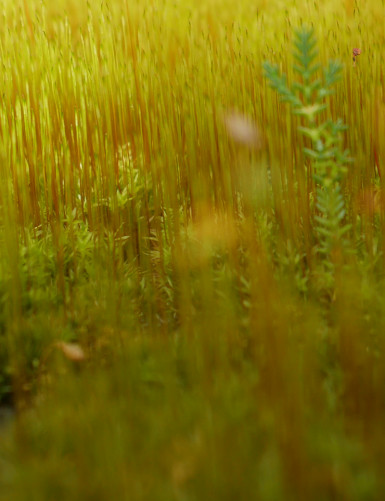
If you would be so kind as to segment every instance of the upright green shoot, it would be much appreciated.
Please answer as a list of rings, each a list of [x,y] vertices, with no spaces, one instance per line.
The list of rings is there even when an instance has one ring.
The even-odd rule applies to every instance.
[[[310,140],[310,146],[303,148],[304,154],[309,158],[316,187],[316,206],[317,212],[314,216],[316,242],[316,250],[322,257],[326,271],[334,271],[336,262],[340,260],[342,250],[347,249],[346,234],[350,227],[345,221],[345,203],[342,191],[341,183],[347,172],[347,165],[351,161],[348,150],[343,149],[343,132],[347,129],[341,120],[323,119],[323,114],[328,111],[328,103],[327,99],[333,92],[332,87],[341,79],[342,65],[336,61],[329,61],[328,65],[323,69],[323,78],[318,77],[320,66],[315,60],[318,54],[316,40],[313,29],[300,29],[295,32],[294,49],[294,70],[298,78],[290,87],[287,83],[285,75],[281,75],[277,67],[269,62],[263,63],[264,70],[271,87],[279,93],[283,101],[287,102],[291,105],[292,113],[301,117],[301,126],[297,127],[301,134]]]

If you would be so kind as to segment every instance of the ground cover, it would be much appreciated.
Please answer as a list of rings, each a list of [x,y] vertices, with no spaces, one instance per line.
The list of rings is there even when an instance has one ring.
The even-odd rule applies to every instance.
[[[383,60],[385,6],[379,1],[355,2],[174,0],[85,2],[63,1],[1,1],[0,64],[0,500],[199,500],[204,499],[309,500],[380,500],[384,499],[385,337],[385,194],[385,109]]]

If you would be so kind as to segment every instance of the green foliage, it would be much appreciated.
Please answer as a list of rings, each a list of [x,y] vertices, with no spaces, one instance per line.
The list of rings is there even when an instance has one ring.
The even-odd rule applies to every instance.
[[[316,76],[321,66],[315,62],[318,52],[316,48],[317,44],[313,30],[304,29],[295,31],[294,69],[299,79],[293,83],[291,90],[287,85],[285,76],[280,75],[277,67],[265,61],[264,66],[265,74],[272,88],[280,94],[283,100],[291,104],[293,113],[301,118],[303,125],[298,127],[299,132],[311,141],[311,147],[304,147],[303,151],[310,160],[313,171],[313,177],[316,183],[316,206],[318,213],[314,215],[315,227],[315,232],[318,237],[318,249],[324,260],[325,265],[328,270],[333,269],[333,254],[338,248],[346,247],[347,240],[343,238],[351,226],[344,223],[346,213],[341,184],[347,172],[347,164],[351,161],[348,150],[342,149],[343,139],[342,133],[347,129],[341,120],[322,119],[323,115],[328,109],[326,98],[333,93],[332,87],[341,79],[342,65],[335,61],[330,61],[323,71],[323,81]]]
[[[344,200],[342,195],[340,185],[334,184],[327,189],[317,188],[317,208],[320,215],[315,214],[314,218],[317,223],[316,230],[319,234],[320,245],[319,250],[326,258],[330,257],[333,251],[340,246],[344,247],[348,246],[343,238],[346,233],[350,229],[350,225],[344,225],[343,223],[345,216]],[[333,265],[327,262],[325,264]]]
[[[376,174],[383,171],[385,111],[381,82],[384,8],[380,2],[322,2],[322,19],[318,1],[195,0],[81,1],[2,0],[0,40],[0,501],[106,501],[287,500],[385,500],[384,464],[385,378],[385,254],[384,181]],[[293,25],[317,25],[319,45],[310,29],[294,36],[294,56],[286,54]],[[349,47],[353,40],[362,43],[362,54],[351,68],[326,59],[333,56],[352,64]],[[333,117],[341,116],[349,125],[349,145],[358,161],[351,169],[344,143],[345,126]],[[260,72],[265,56],[287,69],[287,78],[273,63],[263,65],[275,92],[271,92]],[[356,256],[349,258],[350,240],[360,241]],[[289,114],[277,96],[292,106]]]

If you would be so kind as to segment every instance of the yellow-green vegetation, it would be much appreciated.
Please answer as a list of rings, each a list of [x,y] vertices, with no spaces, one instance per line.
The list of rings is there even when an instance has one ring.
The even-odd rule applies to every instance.
[[[0,499],[6,501],[209,500],[366,501],[385,500],[385,238],[385,5],[383,1],[237,0],[55,0],[1,0],[0,12]]]

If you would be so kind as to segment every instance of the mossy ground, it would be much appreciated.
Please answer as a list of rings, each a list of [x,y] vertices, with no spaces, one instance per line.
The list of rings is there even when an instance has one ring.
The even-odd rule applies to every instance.
[[[385,243],[384,236],[385,84],[383,62],[385,6],[379,1],[355,2],[180,0],[77,2],[1,1],[0,56],[0,392],[3,404],[15,406],[15,417],[0,428],[0,500],[234,500],[384,500],[385,400]],[[305,157],[297,119],[268,86],[261,65],[267,59],[293,79],[291,47],[294,29],[304,23],[315,28],[321,64],[334,57],[344,64],[343,77],[329,103],[332,119],[340,117],[349,126],[343,141],[354,157],[343,185],[351,251],[330,282],[314,231],[314,182]],[[352,50],[358,46],[362,52],[353,66]]]

